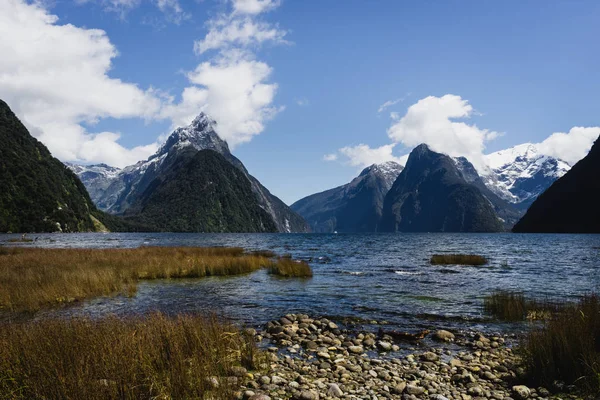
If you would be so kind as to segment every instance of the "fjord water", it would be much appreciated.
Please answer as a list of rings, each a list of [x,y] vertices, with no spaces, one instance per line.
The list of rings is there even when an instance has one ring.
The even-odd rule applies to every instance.
[[[497,289],[522,291],[530,297],[571,299],[600,287],[600,235],[472,234],[427,233],[401,234],[137,234],[126,233],[90,234],[48,234],[30,235],[38,240],[23,246],[116,248],[146,246],[239,246],[249,250],[264,249],[306,260],[311,264],[315,276],[311,279],[284,279],[269,275],[264,271],[242,276],[182,280],[139,282],[137,294],[131,298],[120,296],[95,299],[62,309],[41,312],[36,316],[65,315],[145,314],[157,310],[171,314],[211,311],[246,324],[259,325],[288,313],[303,312],[313,315],[333,317],[356,317],[368,320],[386,320],[392,326],[407,330],[420,328],[447,327],[460,328],[464,324],[490,326],[482,311],[483,297]],[[479,267],[465,266],[431,266],[428,259],[435,253],[466,253],[483,255],[490,260],[489,265]],[[18,237],[14,235],[0,235],[0,243],[8,246],[7,239]],[[490,324],[495,328],[502,329],[502,325]]]

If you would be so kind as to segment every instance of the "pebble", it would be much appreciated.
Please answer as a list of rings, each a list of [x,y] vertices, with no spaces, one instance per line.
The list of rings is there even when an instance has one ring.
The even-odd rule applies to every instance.
[[[268,361],[260,368],[250,373],[241,367],[230,369],[231,378],[242,380],[242,387],[236,395],[239,400],[293,399],[297,400],[346,399],[457,400],[525,400],[551,397],[545,388],[531,389],[525,386],[510,386],[521,373],[517,370],[517,356],[506,346],[512,340],[509,336],[491,335],[489,339],[479,332],[451,332],[447,330],[437,330],[428,338],[418,343],[397,341],[384,333],[350,329],[337,321],[297,314],[289,314],[266,325],[265,329],[252,332],[254,339],[260,342]],[[227,378],[215,378],[215,384]]]
[[[436,340],[446,342],[452,341],[455,339],[455,335],[452,333],[446,330],[438,330],[434,333],[433,338]]]
[[[526,386],[522,385],[517,385],[512,387],[513,394],[515,395],[515,398],[520,400],[524,400],[529,398],[531,394],[531,390]]]
[[[328,396],[333,397],[341,397],[345,394],[343,392],[337,384],[333,383],[331,383],[330,385],[329,383],[329,388],[327,394]]]

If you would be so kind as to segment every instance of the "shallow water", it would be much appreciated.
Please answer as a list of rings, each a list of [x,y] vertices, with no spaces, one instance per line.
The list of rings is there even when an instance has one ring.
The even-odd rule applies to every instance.
[[[519,290],[533,297],[571,298],[600,288],[600,235],[440,234],[233,234],[146,234],[114,233],[108,234],[48,234],[30,235],[36,242],[20,244],[25,246],[60,247],[97,247],[101,248],[151,246],[239,246],[248,249],[267,249],[309,261],[315,276],[309,280],[277,278],[261,271],[245,276],[210,278],[195,280],[140,282],[135,298],[117,297],[94,299],[71,307],[38,313],[37,318],[52,315],[68,315],[141,314],[159,310],[167,313],[194,312],[210,310],[247,324],[258,325],[288,313],[300,312],[331,317],[352,317],[389,321],[392,326],[408,330],[440,326],[457,328],[482,324],[491,326],[482,313],[482,297],[496,289]],[[433,253],[472,253],[489,257],[490,264],[482,267],[458,266],[431,266],[428,261]],[[18,235],[0,235],[0,245],[15,245],[6,241]],[[490,324],[495,328],[503,330],[503,325]]]

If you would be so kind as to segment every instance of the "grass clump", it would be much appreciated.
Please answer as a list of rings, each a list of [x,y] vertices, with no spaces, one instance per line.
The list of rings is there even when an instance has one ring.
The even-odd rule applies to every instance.
[[[524,363],[531,383],[543,385],[550,387],[556,380],[575,385],[582,391],[596,396],[600,395],[600,297],[596,294],[583,296],[577,304],[566,304],[539,328],[531,330],[524,338],[520,345]]]
[[[520,292],[504,291],[497,291],[484,298],[484,312],[501,320],[507,321],[538,320],[545,320],[551,318],[552,314],[559,311],[562,305],[557,302],[548,300],[543,301],[528,299]]]
[[[276,257],[276,255],[273,251],[267,250],[253,250],[249,252],[249,254],[257,256],[259,256],[267,258],[272,258]]]
[[[138,280],[156,279],[197,278],[209,276],[222,276],[248,273],[270,266],[274,261],[258,254],[247,254],[240,248],[145,247],[133,249],[60,249],[20,248],[2,249],[0,256],[0,308],[12,311],[34,311],[43,307],[72,302],[87,298],[116,293],[135,293]]]
[[[33,239],[25,238],[11,238],[7,240],[7,242],[12,243],[29,243],[34,241]]]
[[[240,374],[233,371],[244,362],[252,369],[257,357],[255,343],[246,339],[235,327],[219,321],[213,317],[185,316],[169,317],[159,313],[144,317],[124,319],[109,317],[98,320],[86,319],[62,319],[0,325],[0,398],[13,399],[134,399],[199,398],[231,399],[238,383],[226,377]]]
[[[478,266],[487,264],[488,260],[484,257],[479,255],[455,254],[436,254],[431,257],[430,263],[433,265],[469,265]]]
[[[298,261],[287,258],[281,257],[274,263],[269,267],[269,273],[272,274],[284,277],[295,277],[306,278],[314,276],[310,267],[306,262],[302,261]]]
[[[525,297],[522,293],[503,291],[497,291],[484,298],[484,312],[501,320],[510,321],[516,321],[523,320],[527,314],[527,305]]]

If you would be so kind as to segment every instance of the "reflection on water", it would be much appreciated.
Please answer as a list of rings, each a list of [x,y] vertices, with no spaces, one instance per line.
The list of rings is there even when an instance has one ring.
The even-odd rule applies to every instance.
[[[280,254],[289,253],[295,258],[307,260],[313,268],[314,278],[307,280],[276,278],[261,270],[250,275],[231,277],[216,277],[194,280],[141,282],[135,297],[125,298],[120,296],[95,299],[73,307],[39,313],[39,317],[56,314],[67,315],[141,314],[158,310],[169,313],[211,311],[251,324],[259,324],[287,313],[301,312],[316,315],[356,317],[386,321],[405,328],[458,325],[465,319],[471,322],[484,319],[481,310],[482,297],[496,289],[520,290],[531,296],[572,298],[582,293],[598,289],[600,282],[600,235],[441,234],[90,234],[48,234],[30,236],[38,240],[23,246],[64,247],[90,247],[187,246],[237,246],[249,249],[268,249]],[[482,267],[456,266],[431,266],[429,260],[431,254],[449,252],[481,254],[489,258],[490,264]],[[0,244],[9,245],[7,240],[17,235],[0,235]]]

